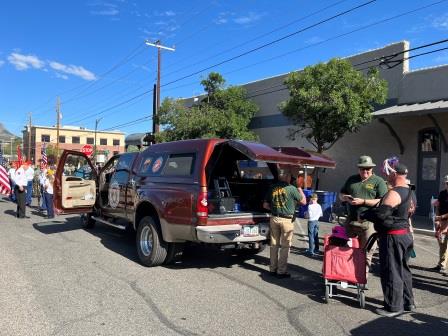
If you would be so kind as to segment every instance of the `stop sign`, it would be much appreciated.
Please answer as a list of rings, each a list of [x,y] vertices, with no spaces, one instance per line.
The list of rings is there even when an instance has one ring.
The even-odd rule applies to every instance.
[[[81,152],[88,156],[91,156],[93,152],[93,146],[89,144],[88,144],[81,146]]]

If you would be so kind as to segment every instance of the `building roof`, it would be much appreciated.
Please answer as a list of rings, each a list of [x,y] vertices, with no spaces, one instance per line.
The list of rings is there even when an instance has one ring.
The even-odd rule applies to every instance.
[[[437,113],[448,112],[448,100],[437,100],[439,101],[417,103],[411,104],[396,105],[392,106],[373,112],[373,117],[382,117],[410,115],[423,115],[433,113]]]

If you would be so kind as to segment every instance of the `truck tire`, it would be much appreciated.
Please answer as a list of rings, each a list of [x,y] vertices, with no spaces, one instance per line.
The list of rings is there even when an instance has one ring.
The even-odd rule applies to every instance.
[[[141,263],[145,266],[150,267],[161,265],[165,260],[167,256],[167,244],[163,240],[158,224],[152,216],[146,216],[141,219],[138,226],[136,238],[137,253]]]
[[[81,214],[81,224],[83,228],[88,229],[92,229],[95,225],[95,221],[92,217],[90,213],[85,213]]]

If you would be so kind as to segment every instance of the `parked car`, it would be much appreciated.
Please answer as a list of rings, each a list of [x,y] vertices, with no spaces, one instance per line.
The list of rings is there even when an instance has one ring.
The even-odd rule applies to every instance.
[[[63,152],[56,172],[54,190],[56,211],[60,214],[80,213],[85,227],[92,228],[97,221],[117,227],[136,231],[136,246],[140,262],[146,266],[154,266],[169,262],[181,251],[185,242],[212,244],[227,248],[244,249],[255,253],[261,250],[269,237],[269,215],[262,207],[262,201],[269,187],[277,178],[277,164],[298,165],[303,163],[303,158],[282,153],[260,143],[219,139],[197,139],[155,144],[140,152],[119,154],[112,157],[98,173],[93,165],[83,153],[67,150]],[[64,162],[70,162],[78,167],[90,166],[89,174],[64,175]],[[251,173],[244,174],[244,170]]]

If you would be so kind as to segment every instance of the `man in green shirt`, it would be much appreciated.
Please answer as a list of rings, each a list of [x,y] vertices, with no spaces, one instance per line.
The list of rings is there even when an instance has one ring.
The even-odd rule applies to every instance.
[[[306,204],[306,198],[301,188],[298,188],[290,184],[291,174],[288,170],[278,169],[278,182],[272,185],[265,198],[263,207],[271,211],[272,215],[270,219],[270,274],[276,274],[278,278],[287,278],[291,276],[287,271],[287,261],[294,231],[294,216],[297,203],[302,205]]]
[[[358,174],[350,176],[345,183],[341,190],[340,199],[349,204],[349,212],[346,224],[347,233],[351,237],[357,236],[360,243],[360,247],[364,248],[368,239],[375,231],[372,223],[367,221],[359,222],[359,214],[367,209],[376,205],[387,192],[387,186],[385,182],[381,177],[377,176],[373,173],[373,169],[376,165],[370,156],[362,155],[358,161]],[[376,243],[367,255],[367,264],[370,266],[373,253],[376,247]]]

